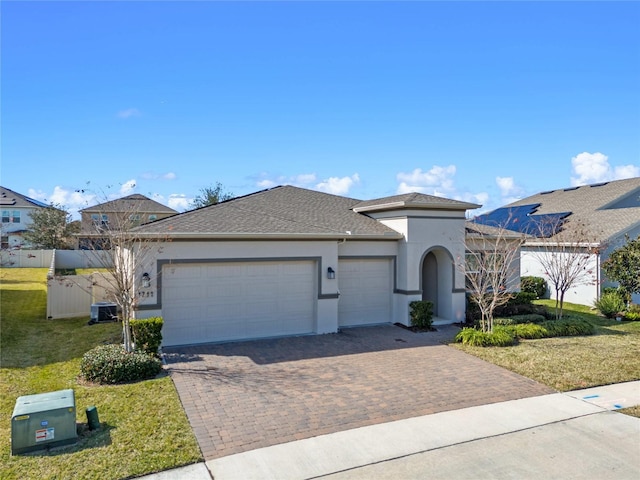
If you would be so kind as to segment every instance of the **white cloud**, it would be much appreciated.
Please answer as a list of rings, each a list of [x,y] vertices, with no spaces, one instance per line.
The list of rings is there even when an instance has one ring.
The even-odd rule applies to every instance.
[[[131,108],[123,110],[122,110],[117,113],[117,117],[123,119],[128,119],[128,118],[141,116],[141,112],[136,108]]]
[[[414,192],[426,193],[438,196],[445,196],[454,191],[453,178],[456,173],[456,168],[453,164],[445,167],[435,165],[429,171],[424,172],[418,167],[409,173],[401,172],[397,174],[397,179],[399,183],[397,190],[398,194]]]
[[[59,186],[55,186],[53,191],[50,196],[41,191],[37,191],[33,189],[28,189],[28,196],[46,203],[50,203],[61,206],[71,213],[73,219],[80,219],[79,210],[98,203],[94,193],[81,190],[68,190]]]
[[[120,188],[120,192],[119,192],[121,196],[125,196],[129,195],[133,193],[136,187],[136,181],[134,178],[123,183]]]
[[[630,165],[624,166],[618,166],[614,168],[614,179],[618,180],[619,179],[624,179],[636,177],[640,177],[640,166]]]
[[[616,166],[612,167],[607,156],[599,152],[591,153],[587,152],[583,152],[572,158],[572,168],[573,172],[576,176],[571,176],[571,185],[576,186],[635,177],[640,175],[640,167],[633,165]]]
[[[278,183],[272,180],[266,179],[264,179],[257,182],[256,185],[262,189],[269,189],[274,187],[278,185]]]
[[[607,156],[599,152],[593,153],[583,152],[572,158],[572,170],[576,177],[571,177],[571,182],[572,186],[576,186],[605,181],[610,180],[612,173]]]
[[[256,181],[256,185],[261,188],[272,188],[279,185],[291,185],[306,188],[311,188],[317,177],[315,173],[304,174],[300,174],[292,176],[279,176],[273,177],[266,173],[262,173],[259,175],[260,179]]]
[[[336,195],[346,195],[352,186],[360,182],[359,175],[356,173],[349,177],[331,177],[315,185],[317,190]]]
[[[183,194],[170,194],[168,200],[168,206],[178,211],[183,211],[189,209],[191,206],[193,199]]]
[[[162,174],[161,174],[154,172],[146,172],[141,175],[141,179],[142,178],[146,180],[173,180],[177,178],[177,175],[173,172],[169,172]]]
[[[512,193],[516,188],[515,183],[513,177],[496,177],[496,182],[503,196],[506,196]]]

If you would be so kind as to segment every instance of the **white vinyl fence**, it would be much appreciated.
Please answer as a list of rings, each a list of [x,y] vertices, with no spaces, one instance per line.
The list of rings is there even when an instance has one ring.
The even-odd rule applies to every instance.
[[[50,277],[47,282],[47,318],[52,319],[78,317],[84,316],[89,317],[91,312],[91,305],[98,302],[111,301],[105,288],[108,284],[105,278],[106,273],[102,273],[98,275],[79,275]]]
[[[30,250],[17,249],[13,250],[0,250],[0,265],[4,268],[48,268],[52,261],[54,254],[54,250]]]
[[[0,251],[0,265],[4,268],[49,268],[53,261],[55,269],[90,268],[102,268],[108,265],[104,262],[110,262],[110,257],[108,253],[104,251],[82,250],[41,250],[16,249],[12,250],[4,250]]]

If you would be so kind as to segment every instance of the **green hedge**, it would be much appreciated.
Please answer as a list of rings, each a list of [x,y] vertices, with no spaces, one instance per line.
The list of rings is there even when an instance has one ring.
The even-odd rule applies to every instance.
[[[484,332],[474,328],[464,328],[456,335],[455,340],[456,342],[468,345],[484,347],[497,346],[510,346],[516,343],[515,337],[503,327],[495,326],[492,333]]]
[[[543,338],[548,336],[548,330],[540,325],[535,324],[531,323],[525,323],[521,324],[517,324],[505,326],[504,329],[508,332],[513,336],[520,339],[536,339]]]
[[[160,372],[162,367],[159,359],[152,355],[136,352],[127,353],[122,345],[101,345],[85,353],[82,358],[80,367],[82,377],[89,381],[104,384],[112,384],[136,381],[154,377]]]
[[[580,319],[562,319],[560,320],[551,320],[544,322],[540,325],[547,330],[547,337],[578,336],[587,335],[591,335],[595,333],[595,326],[586,320]]]
[[[157,355],[162,341],[162,335],[161,331],[163,326],[163,321],[162,317],[150,317],[152,318],[140,319],[134,319],[130,320],[131,329],[136,350],[153,355]]]

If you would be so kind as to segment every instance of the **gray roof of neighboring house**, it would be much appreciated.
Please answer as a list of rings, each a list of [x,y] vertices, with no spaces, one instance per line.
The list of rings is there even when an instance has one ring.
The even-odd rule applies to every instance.
[[[195,234],[289,235],[330,236],[378,236],[392,239],[401,237],[401,234],[364,214],[354,211],[355,207],[373,203],[291,186],[279,186],[222,202],[218,204],[187,212],[140,227],[137,231],[144,232],[176,235]],[[463,207],[457,203],[458,210]]]
[[[80,212],[85,212],[114,213],[119,212],[128,213],[132,212],[141,213],[152,213],[150,214],[165,213],[175,214],[179,213],[175,210],[140,194],[132,194],[127,196],[99,204],[80,210]]]
[[[600,241],[606,241],[624,233],[635,227],[640,226],[640,177],[543,192],[534,195],[509,204],[505,208],[516,206],[535,204],[540,204],[535,214],[550,214],[562,212],[571,212],[564,227],[565,231],[573,225],[583,224],[588,229],[586,235],[596,238]]]
[[[16,192],[7,188],[0,186],[0,206],[5,207],[49,207],[49,205]]]
[[[523,233],[511,230],[508,230],[492,226],[476,223],[472,221],[467,221],[465,224],[465,228],[466,236],[470,238],[473,237],[500,238],[509,239],[528,238],[532,238],[531,236]]]

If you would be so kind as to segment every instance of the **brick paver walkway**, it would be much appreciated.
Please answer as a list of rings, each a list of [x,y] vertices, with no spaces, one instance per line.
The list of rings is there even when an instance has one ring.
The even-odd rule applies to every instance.
[[[485,404],[551,393],[550,388],[444,345],[457,331],[454,326],[440,327],[438,332],[414,333],[398,326],[380,326],[345,329],[337,334],[272,339],[165,349],[165,356],[174,382],[205,459],[209,460],[262,447],[379,423]]]

